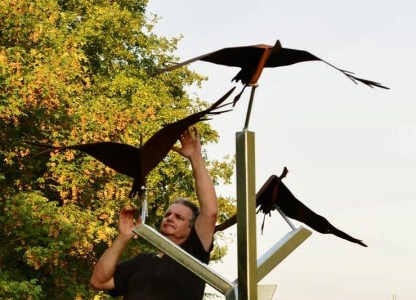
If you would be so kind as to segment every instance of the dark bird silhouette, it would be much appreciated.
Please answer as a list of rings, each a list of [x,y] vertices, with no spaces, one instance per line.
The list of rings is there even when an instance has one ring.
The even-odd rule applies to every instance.
[[[169,152],[174,144],[185,130],[198,122],[208,120],[207,115],[215,115],[230,111],[232,109],[217,111],[221,108],[232,103],[222,104],[235,89],[235,86],[209,108],[205,110],[195,113],[176,122],[168,124],[157,132],[140,148],[125,144],[113,142],[99,142],[58,147],[50,145],[33,142],[26,142],[26,143],[45,148],[47,149],[37,154],[38,155],[52,151],[60,151],[68,149],[78,150],[87,153],[103,163],[107,166],[122,174],[130,176],[134,179],[131,191],[128,197],[133,197],[137,195],[143,196],[143,188],[145,184],[145,179],[149,172],[157,166]]]
[[[300,62],[313,61],[321,61],[336,69],[345,75],[355,83],[360,82],[370,87],[377,87],[386,89],[390,89],[384,86],[379,83],[365,79],[359,78],[353,75],[354,73],[338,68],[331,64],[306,51],[286,48],[282,47],[278,39],[274,46],[262,44],[256,45],[237,47],[224,48],[219,50],[196,57],[160,70],[154,73],[153,76],[164,72],[173,70],[196,61],[203,61],[223,65],[234,67],[240,67],[241,69],[231,81],[241,82],[244,86],[241,92],[234,98],[234,104],[238,101],[246,86],[255,85],[259,79],[264,68],[279,67],[295,64]]]
[[[256,206],[260,208],[257,212],[263,212],[265,215],[278,208],[288,217],[299,221],[309,226],[313,229],[323,234],[333,234],[339,237],[362,246],[367,247],[362,241],[352,237],[349,235],[333,226],[327,219],[315,213],[296,198],[284,184],[281,180],[287,173],[287,169],[285,168],[281,176],[272,175],[259,190],[256,195]],[[236,220],[234,216],[217,226],[216,230],[218,231],[223,230],[234,224]]]

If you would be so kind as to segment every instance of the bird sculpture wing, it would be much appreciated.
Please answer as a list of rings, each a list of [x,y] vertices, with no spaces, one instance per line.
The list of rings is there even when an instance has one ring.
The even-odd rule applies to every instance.
[[[53,151],[61,151],[69,149],[81,151],[88,154],[119,173],[129,176],[136,179],[140,174],[141,163],[140,160],[140,149],[130,145],[112,142],[102,142],[82,144],[63,146],[59,147],[50,145],[33,142],[26,142],[29,144],[47,149],[37,154],[38,155]]]
[[[276,175],[272,175],[261,189],[256,198],[256,203],[260,211],[266,214],[278,208],[288,217],[299,221],[309,226],[313,229],[323,234],[333,234],[341,238],[365,247],[368,247],[362,241],[352,237],[344,232],[338,229],[330,223],[327,219],[322,216],[317,214],[297,199]]]
[[[145,176],[167,155],[181,135],[186,129],[199,122],[207,119],[206,116],[211,115],[220,114],[229,110],[218,111],[218,109],[224,107],[224,102],[234,90],[236,88],[233,87],[210,107],[208,109],[195,113],[176,122],[167,124],[150,138],[145,143],[141,149],[143,173]]]
[[[370,87],[377,87],[385,89],[390,89],[384,86],[380,83],[365,79],[354,76],[352,72],[341,69],[318,57],[306,51],[286,48],[281,48],[278,52],[269,56],[268,60],[264,66],[269,68],[276,67],[287,66],[301,62],[314,61],[321,61],[341,72],[355,83],[360,82]]]
[[[299,221],[309,226],[313,229],[324,234],[333,234],[339,237],[362,246],[367,247],[362,241],[352,237],[349,235],[333,226],[328,220],[314,212],[297,199],[283,183],[281,179],[287,175],[287,169],[285,168],[281,176],[272,175],[269,178],[256,194],[256,205],[259,209],[258,212],[263,212],[265,215],[278,208],[288,217]],[[222,231],[236,223],[236,216],[234,215],[222,223],[216,226],[216,231]]]
[[[154,76],[166,72],[172,71],[181,67],[192,63],[196,61],[203,61],[226,66],[243,68],[249,65],[256,64],[258,60],[262,55],[265,50],[273,47],[273,46],[262,44],[257,45],[237,47],[230,47],[221,49],[213,52],[207,53],[173,65],[169,67],[159,70],[151,75]]]

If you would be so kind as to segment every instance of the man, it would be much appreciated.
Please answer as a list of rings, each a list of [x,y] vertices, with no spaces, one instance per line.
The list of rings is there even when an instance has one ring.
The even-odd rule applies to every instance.
[[[119,234],[112,244],[104,253],[98,261],[96,265],[90,282],[93,288],[100,290],[108,290],[112,296],[124,295],[124,299],[152,300],[156,299],[185,300],[202,299],[204,294],[205,282],[185,268],[166,255],[151,253],[142,253],[129,261],[118,264],[120,256],[133,236],[132,230],[135,225],[133,215],[136,209],[125,208],[120,212],[119,223]],[[201,151],[200,135],[194,127],[193,134],[189,128],[180,138],[181,148],[173,147],[172,149],[190,160],[195,181],[196,193],[200,207],[200,212],[196,205],[189,201],[181,198],[176,200],[168,207],[160,226],[160,232],[173,242],[203,262],[208,263],[213,244],[213,238],[218,211],[218,205],[214,186],[206,167]]]

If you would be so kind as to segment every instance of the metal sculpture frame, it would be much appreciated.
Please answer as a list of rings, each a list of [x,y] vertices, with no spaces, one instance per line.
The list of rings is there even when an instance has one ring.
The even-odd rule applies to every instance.
[[[225,296],[227,300],[268,300],[272,299],[276,286],[258,286],[258,282],[261,280],[293,251],[311,235],[311,231],[303,227],[295,228],[280,209],[277,209],[292,229],[261,257],[257,260],[256,212],[255,167],[255,133],[248,130],[249,122],[255,91],[257,84],[253,84],[252,88],[244,126],[243,130],[236,133],[236,155],[237,211],[237,244],[238,278],[233,282],[229,281],[207,265],[198,260],[155,230],[143,222],[134,228],[133,232],[188,269]],[[145,196],[142,206],[142,221],[146,215],[147,201]]]

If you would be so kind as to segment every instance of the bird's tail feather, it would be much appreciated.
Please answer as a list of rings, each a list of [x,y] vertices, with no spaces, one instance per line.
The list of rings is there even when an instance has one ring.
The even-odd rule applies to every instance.
[[[210,115],[216,115],[224,113],[231,111],[233,110],[231,109],[227,109],[229,110],[224,110],[212,112],[209,112]]]
[[[230,103],[227,103],[223,104],[223,103],[235,89],[236,88],[235,86],[232,88],[218,100],[212,105],[210,105],[212,106],[205,111],[212,114],[214,109],[215,110],[219,108],[221,108],[225,106],[230,105]]]
[[[372,81],[365,79],[359,78],[355,76],[349,74],[343,73],[349,78],[356,83],[356,81],[359,81],[364,84],[372,88],[375,87],[377,87],[385,89],[389,89],[389,88],[384,86],[377,82]]]
[[[377,82],[361,78],[354,76],[355,73],[350,71],[344,70],[339,68],[324,60],[320,59],[321,61],[334,68],[341,72],[351,80],[355,83],[357,84],[357,80],[358,81],[372,88],[375,87],[377,87],[385,89],[389,89],[389,88]]]

